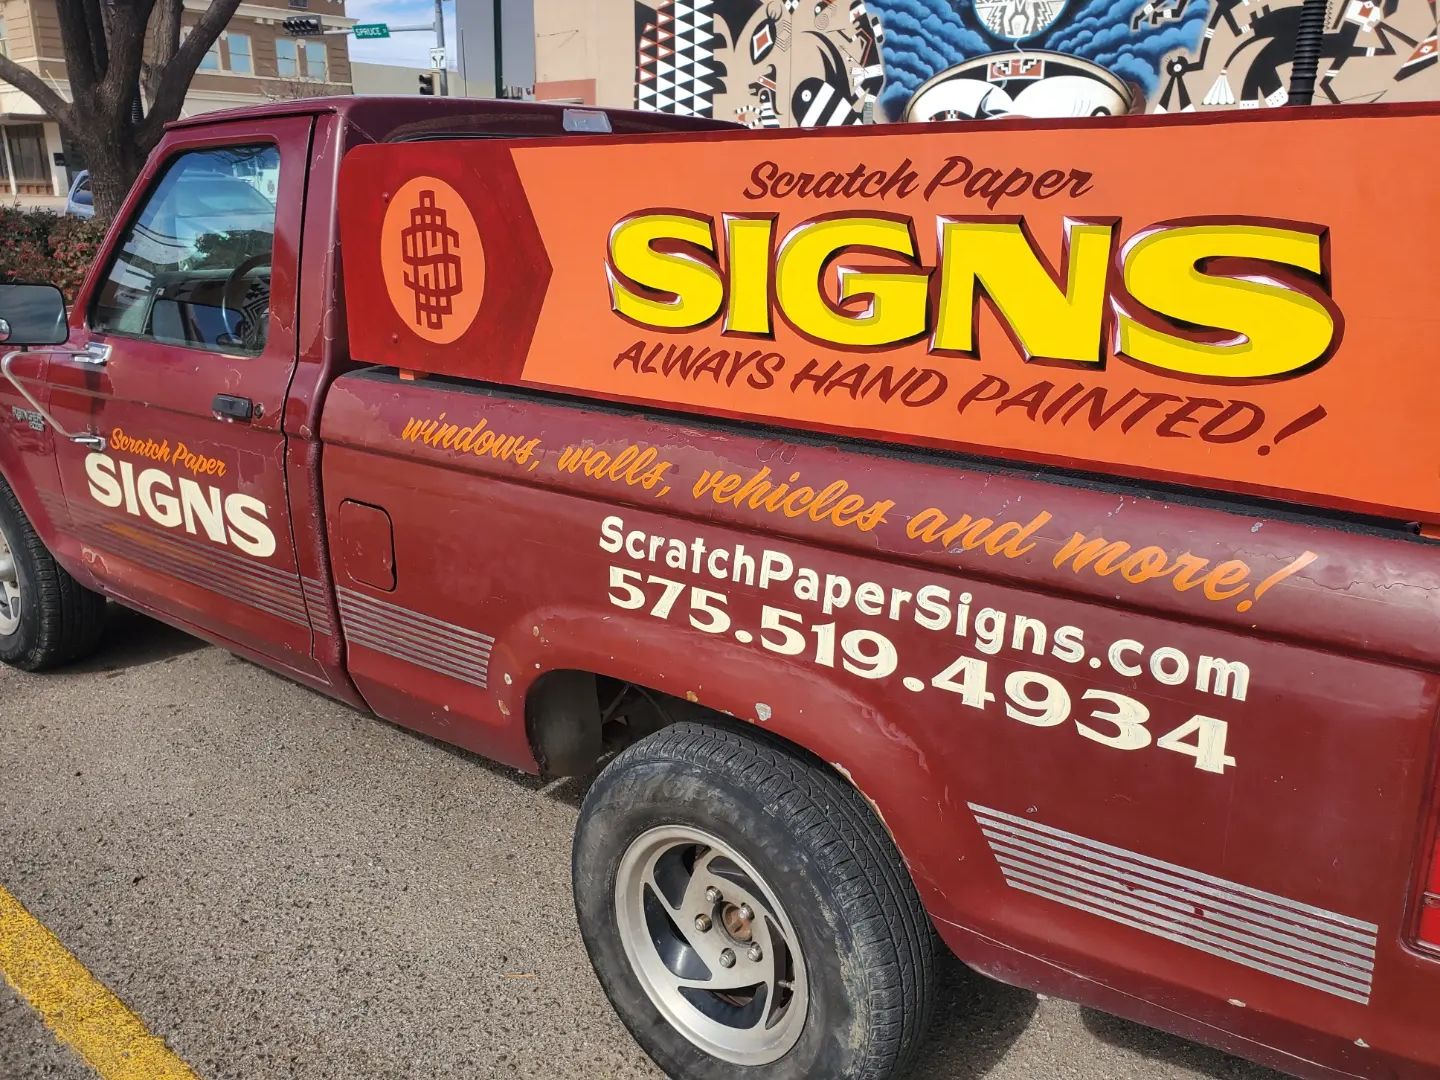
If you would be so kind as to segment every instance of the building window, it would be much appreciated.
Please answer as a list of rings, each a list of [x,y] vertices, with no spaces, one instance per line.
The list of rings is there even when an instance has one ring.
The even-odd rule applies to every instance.
[[[199,63],[197,70],[204,72],[214,72],[222,70],[222,65],[219,39],[213,42]],[[183,29],[183,40],[187,40],[196,27],[188,26]]]
[[[297,42],[293,39],[281,38],[276,40],[277,68],[277,75],[282,78],[295,78],[299,77]]]
[[[226,36],[226,41],[228,53],[229,70],[237,74],[248,75],[253,73],[252,52],[251,40],[249,35],[230,32]]]
[[[21,194],[53,194],[52,179],[47,153],[45,134],[41,124],[11,126],[1,129],[7,139],[11,162],[14,167],[14,178]]]
[[[3,15],[0,15],[0,57],[8,57],[7,37],[5,19]]]
[[[305,42],[306,77],[311,80],[323,82],[329,82],[328,53],[327,46],[321,42]]]

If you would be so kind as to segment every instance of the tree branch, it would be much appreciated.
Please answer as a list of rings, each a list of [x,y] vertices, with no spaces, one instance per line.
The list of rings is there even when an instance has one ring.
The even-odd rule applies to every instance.
[[[99,85],[100,94],[107,100],[128,108],[135,104],[143,59],[146,34],[146,25],[152,4],[148,0],[141,0],[125,5],[106,5],[104,17],[104,30],[109,39],[105,70]]]
[[[79,3],[62,2],[55,5],[61,32],[62,46],[66,62],[66,76],[70,87],[72,101],[88,105],[93,104],[93,97],[99,74],[95,67],[95,53],[90,40],[90,22]]]
[[[180,43],[180,33],[182,22],[183,0],[158,0],[152,30],[153,50],[143,67],[143,81],[147,100],[155,101],[162,76],[173,62]]]
[[[211,4],[176,50],[170,63],[159,75],[151,95],[149,112],[137,132],[140,149],[147,153],[160,138],[164,125],[178,116],[188,87],[201,61],[229,22],[242,0],[212,0]]]
[[[109,52],[108,39],[116,38],[110,15],[114,8],[113,4],[106,3],[103,7],[96,3],[82,3],[82,7],[88,31],[92,64],[97,80],[103,80],[109,66]]]
[[[0,80],[13,86],[35,100],[40,109],[63,125],[69,123],[71,115],[71,106],[38,75],[5,56],[0,54]]]

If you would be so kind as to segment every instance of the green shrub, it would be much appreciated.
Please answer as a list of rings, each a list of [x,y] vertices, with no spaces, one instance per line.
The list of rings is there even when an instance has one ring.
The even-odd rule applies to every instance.
[[[0,206],[0,282],[47,282],[57,285],[69,301],[73,301],[86,273],[97,257],[105,229],[91,219],[56,215],[47,211],[29,211]]]
[[[60,216],[48,235],[48,250],[55,274],[50,280],[61,288],[68,301],[73,301],[90,268],[98,259],[106,228],[92,219]]]

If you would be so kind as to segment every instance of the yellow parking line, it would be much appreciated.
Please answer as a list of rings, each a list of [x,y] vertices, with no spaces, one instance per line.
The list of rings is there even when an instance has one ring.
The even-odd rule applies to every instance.
[[[191,1069],[167,1047],[163,1040],[151,1034],[139,1018],[98,980],[10,893],[0,886],[0,975],[35,1009],[58,1038],[75,1049],[104,1080],[197,1080]]]

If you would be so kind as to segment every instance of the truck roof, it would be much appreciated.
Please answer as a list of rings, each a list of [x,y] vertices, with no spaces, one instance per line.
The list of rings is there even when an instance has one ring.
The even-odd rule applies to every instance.
[[[726,129],[740,126],[723,121],[653,112],[497,99],[416,96],[338,96],[305,98],[203,113],[173,121],[167,128],[209,126],[223,122],[301,115],[339,114],[378,141],[454,137],[477,134],[525,136],[577,133],[564,127],[565,113],[576,110],[608,116],[612,133],[629,134]]]

